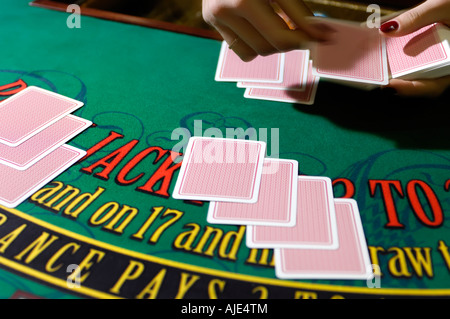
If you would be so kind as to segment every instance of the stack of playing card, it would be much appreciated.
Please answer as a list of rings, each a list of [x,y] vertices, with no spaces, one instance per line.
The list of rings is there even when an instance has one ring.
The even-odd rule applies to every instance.
[[[387,38],[386,42],[388,61],[391,73],[393,78],[407,79],[407,80],[436,78],[448,75],[450,74],[450,49],[449,45],[450,37],[450,29],[442,24],[433,24],[401,38]]]
[[[237,82],[237,87],[246,88],[244,96],[250,98],[313,105],[319,80],[322,79],[361,89],[371,89],[388,84],[391,79],[396,78],[408,80],[437,78],[450,74],[450,29],[442,24],[433,24],[403,37],[385,37],[375,28],[369,28],[359,23],[335,19],[314,17],[309,19],[310,23],[315,23],[327,28],[331,34],[330,41],[307,44],[310,50],[300,50],[263,57],[258,57],[250,62],[243,62],[223,41],[219,57],[215,80],[225,82]]]
[[[313,44],[310,49],[313,62],[313,74],[321,78],[356,87],[370,89],[382,85],[387,85],[392,77],[409,80],[440,77],[450,74],[450,49],[449,45],[450,31],[448,27],[440,24],[432,24],[406,36],[398,37],[385,37],[375,28],[368,28],[361,24],[338,20],[319,18],[311,18],[312,23],[319,23],[326,26],[334,31],[331,42]]]
[[[275,249],[275,265],[276,275],[280,278],[366,279],[373,274],[357,204],[353,199],[333,199],[331,180],[327,177],[314,176],[298,176],[298,162],[294,160],[269,158],[265,157],[266,144],[262,142],[247,140],[192,137],[188,144],[172,197],[179,199],[210,201],[207,219],[208,223],[221,224],[246,225],[247,246],[251,248],[260,248]]]
[[[83,103],[43,89],[31,86],[3,101],[0,105],[0,180],[0,204],[10,208],[15,207],[36,191],[72,165],[87,153],[82,150],[63,144],[91,126],[92,122],[69,114],[81,107]]]
[[[215,80],[221,82],[237,82],[237,86],[245,89],[244,97],[248,98],[270,100],[284,102],[305,104],[310,105],[314,103],[319,78],[311,73],[309,57],[309,50],[297,50],[286,53],[281,53],[272,55],[265,57],[260,56],[249,62],[243,62],[233,51],[229,49],[227,43],[223,41],[220,53],[216,73]]]

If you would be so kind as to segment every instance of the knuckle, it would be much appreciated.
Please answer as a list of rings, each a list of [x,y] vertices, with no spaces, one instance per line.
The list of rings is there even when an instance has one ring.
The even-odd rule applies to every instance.
[[[250,4],[251,3],[247,0],[234,0],[233,7],[238,10],[246,10]]]
[[[210,22],[213,22],[217,20],[217,18],[223,17],[226,14],[227,10],[224,6],[219,3],[216,3],[212,4],[207,7],[203,7],[202,13],[203,12],[204,19]]]
[[[422,13],[417,10],[410,10],[406,16],[405,18],[409,21],[407,22],[413,23],[421,17]]]
[[[290,43],[285,41],[275,40],[273,44],[276,49],[280,52],[286,52],[291,50],[295,47]]]
[[[238,54],[238,55],[241,59],[241,60],[245,62],[249,62],[253,60],[257,57],[257,54],[243,53],[242,54]]]
[[[266,48],[258,50],[258,52],[257,53],[262,56],[269,56],[276,53],[280,53],[280,52],[277,48],[273,47],[271,48]]]

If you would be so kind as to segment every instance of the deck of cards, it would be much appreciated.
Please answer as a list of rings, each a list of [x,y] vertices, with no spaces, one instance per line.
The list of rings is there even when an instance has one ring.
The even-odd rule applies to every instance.
[[[86,152],[66,144],[70,140],[93,124],[92,122],[69,114],[81,107],[83,103],[37,87],[30,86],[0,103],[0,180],[0,204],[10,208],[14,208],[47,183],[67,169],[86,154]]]
[[[211,224],[246,225],[246,245],[250,248],[274,249],[275,259],[275,272],[277,277],[293,279],[368,279],[373,273],[363,229],[356,201],[352,199],[337,199],[333,198],[332,183],[328,177],[314,176],[298,176],[299,164],[296,160],[269,158],[265,156],[266,146],[264,142],[249,140],[201,137],[192,137],[187,145],[179,175],[172,195],[175,199],[209,201],[209,208],[206,219]]]
[[[319,81],[321,79],[361,89],[371,89],[389,84],[390,79],[400,78],[405,80],[428,79],[450,75],[450,28],[441,24],[432,24],[406,36],[394,38],[384,36],[375,28],[369,28],[359,23],[335,19],[312,17],[310,23],[316,23],[326,27],[331,33],[330,41],[308,44],[308,50],[299,50],[286,53],[280,53],[265,57],[259,57],[249,62],[243,62],[223,41],[216,72],[215,80],[221,82],[237,82],[238,88],[245,88],[244,97],[248,98],[313,105]]]
[[[237,82],[238,88],[245,88],[244,98],[259,99],[284,102],[308,104],[309,105],[314,103],[319,78],[312,74],[310,55],[309,50],[297,50],[286,53],[280,53],[265,57],[261,56],[249,62],[243,62],[228,46],[226,42],[222,42],[218,65],[216,71],[215,80],[221,82]]]

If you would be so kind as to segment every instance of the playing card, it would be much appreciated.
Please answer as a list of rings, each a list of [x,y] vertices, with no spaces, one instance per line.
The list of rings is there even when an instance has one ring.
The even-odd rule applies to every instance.
[[[0,175],[2,178],[2,183],[0,183],[0,204],[10,208],[14,208],[40,188],[67,169],[86,154],[86,152],[68,145],[62,145],[29,168],[25,170],[17,170],[9,166],[0,164]]]
[[[275,270],[277,278],[296,279],[367,279],[373,275],[373,271],[357,204],[353,199],[335,199],[336,210],[339,239],[339,248],[334,250],[298,249],[275,249]]]
[[[447,39],[448,32],[448,28],[440,24],[433,24],[420,29],[417,31],[402,37],[390,37],[386,39],[387,54],[392,78],[401,78],[406,79],[423,78],[419,72],[430,69],[439,68],[442,66],[450,63],[450,51]]]
[[[172,197],[179,199],[255,203],[258,199],[261,178],[266,147],[266,143],[259,141],[234,139],[201,137],[191,137],[188,143]]]
[[[4,164],[19,170],[25,170],[34,164],[42,158],[92,125],[92,122],[70,114],[41,131],[16,147],[11,147],[4,144],[0,144],[0,164]]]
[[[83,103],[49,91],[36,87],[31,86],[12,96],[0,104],[0,143],[13,147],[19,145],[58,120],[82,106]]]
[[[246,238],[247,246],[253,248],[303,248],[326,249],[336,249],[339,245],[337,233],[336,215],[333,197],[331,181],[328,177],[298,176],[297,180],[298,184],[297,193],[297,218],[296,225],[292,227],[260,226],[247,226],[247,233]]]
[[[219,224],[248,225],[266,225],[291,226],[295,225],[297,208],[297,188],[298,162],[293,160],[278,159],[266,158],[264,161],[258,202],[253,204],[222,202],[211,202],[209,208],[207,219],[208,223]]]
[[[270,55],[265,57],[259,56],[249,62],[242,61],[233,51],[229,49],[227,43],[223,41],[217,66],[215,79],[216,81],[233,82],[245,81],[254,82],[252,81],[263,82],[280,83],[283,81],[283,77],[285,60],[285,54],[281,53]]]
[[[306,85],[307,85],[309,65],[309,50],[296,50],[285,53],[284,74],[283,78],[283,82],[279,83],[248,82],[238,82],[237,86],[241,88],[257,88],[276,89],[296,91],[305,91]]]
[[[314,62],[313,70],[313,74],[322,78],[327,78],[336,79],[344,81],[351,81],[381,85],[387,85],[389,81],[388,67],[385,40],[379,33],[377,29],[371,29],[363,27],[356,23],[331,19],[311,18],[312,23],[319,23],[327,26],[327,28],[334,30],[331,41],[315,44],[311,49],[311,55]]]
[[[283,102],[292,103],[296,103],[310,105],[314,104],[315,97],[320,79],[312,74],[312,63],[310,62],[309,64],[307,81],[304,91],[282,90],[277,89],[257,88],[246,88],[244,95],[245,98],[266,100]]]

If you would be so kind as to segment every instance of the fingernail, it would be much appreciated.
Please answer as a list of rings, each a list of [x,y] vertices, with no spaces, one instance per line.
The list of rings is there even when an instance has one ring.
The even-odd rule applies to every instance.
[[[380,26],[380,30],[384,33],[388,33],[394,31],[398,29],[399,25],[396,21],[388,21]]]

